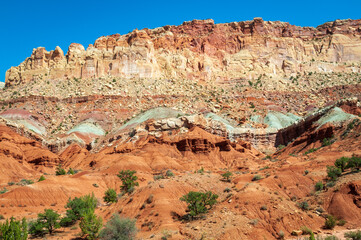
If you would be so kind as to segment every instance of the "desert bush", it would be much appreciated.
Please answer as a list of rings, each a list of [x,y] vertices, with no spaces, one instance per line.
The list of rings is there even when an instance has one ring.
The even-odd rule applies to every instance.
[[[315,186],[315,190],[318,191],[322,190],[324,187],[323,183],[321,182],[323,181],[320,181],[316,183]]]
[[[134,187],[139,185],[139,183],[135,181],[139,178],[133,174],[137,173],[135,172],[137,171],[127,170],[121,170],[117,176],[121,179],[122,183],[121,190],[125,192],[130,193],[133,191],[134,191]]]
[[[66,173],[65,169],[62,168],[60,164],[59,164],[56,169],[56,173],[55,171],[56,175],[66,175]]]
[[[337,225],[339,226],[343,226],[348,222],[346,220],[342,219],[341,219],[337,221]]]
[[[60,222],[61,226],[68,226],[72,225],[84,215],[87,211],[96,209],[97,201],[93,193],[92,195],[88,195],[80,197],[76,197],[73,199],[69,199],[66,205],[65,204],[65,208],[67,208],[66,213],[66,217],[63,218]]]
[[[351,157],[348,162],[348,164],[346,168],[352,168],[353,171],[359,171],[361,167],[361,158],[357,157],[353,156],[355,157]]]
[[[346,167],[348,164],[349,159],[345,157],[340,157],[342,158],[337,159],[334,164],[337,168],[341,169],[341,172],[344,172],[346,168]]]
[[[174,175],[174,174],[171,170],[167,170],[165,175],[168,177],[173,177]]]
[[[94,214],[94,210],[89,210],[83,215],[80,221],[79,226],[82,232],[83,236],[86,236],[86,239],[90,240],[97,239],[99,232],[102,226],[102,218]]]
[[[309,205],[307,201],[305,201],[297,203],[297,206],[303,210],[309,210]]]
[[[76,172],[71,168],[70,167],[67,173],[69,175],[74,175]]]
[[[101,231],[99,237],[103,240],[131,240],[135,239],[135,237],[137,230],[135,224],[136,220],[125,218],[120,218],[119,214],[114,214]]]
[[[162,175],[154,175],[153,178],[155,181],[166,178]]]
[[[190,210],[190,215],[193,217],[198,215],[202,213],[206,213],[209,209],[211,209],[213,205],[217,202],[218,195],[214,194],[210,191],[209,191],[205,193],[199,192],[194,192],[192,191],[187,194],[181,197],[180,199],[181,201],[185,201],[188,205],[188,209]]]
[[[336,219],[334,216],[331,215],[327,216],[327,217],[325,221],[325,228],[328,229],[333,229],[336,225],[337,220]]]
[[[43,175],[39,178],[38,182],[40,182],[46,180],[44,176]]]
[[[224,173],[220,176],[222,176],[224,181],[230,182],[231,180],[231,176],[233,175],[232,172],[228,171]]]
[[[354,231],[345,233],[344,236],[345,238],[353,240],[361,240],[361,232],[359,229],[358,231]]]
[[[26,240],[28,237],[28,227],[26,219],[24,217],[21,222],[14,219],[16,218],[11,217],[9,222],[8,218],[4,223],[0,223],[0,239],[9,240]]]
[[[341,169],[333,166],[327,166],[327,174],[329,178],[333,181],[336,181],[338,177],[340,177],[342,173]]]
[[[111,188],[109,188],[105,193],[104,197],[103,198],[106,203],[112,203],[117,202],[117,195],[115,190]]]
[[[254,178],[253,176],[252,181],[257,181],[262,179],[262,176],[260,175],[254,175]]]

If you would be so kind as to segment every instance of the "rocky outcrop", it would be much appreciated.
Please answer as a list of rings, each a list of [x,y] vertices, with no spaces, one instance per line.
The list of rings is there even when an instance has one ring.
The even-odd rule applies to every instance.
[[[185,22],[179,26],[166,26],[154,29],[135,30],[125,35],[116,34],[99,38],[86,49],[80,44],[71,44],[66,55],[59,47],[50,52],[41,47],[34,49],[32,55],[17,67],[13,67],[6,72],[6,86],[44,79],[96,78],[110,75],[129,79],[133,78],[192,79],[220,82],[238,79],[255,79],[261,74],[282,78],[286,74],[295,74],[299,72],[315,71],[319,72],[342,71],[361,72],[358,65],[348,68],[339,63],[361,61],[361,20],[338,20],[326,23],[316,28],[294,26],[288,23],[278,21],[274,22],[264,21],[260,17],[250,21],[237,22],[222,24],[214,24],[213,20],[196,20]]]

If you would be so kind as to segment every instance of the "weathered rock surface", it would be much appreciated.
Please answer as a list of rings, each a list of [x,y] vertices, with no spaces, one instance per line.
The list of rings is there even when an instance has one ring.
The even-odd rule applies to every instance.
[[[214,24],[213,20],[196,20],[185,22],[179,26],[166,26],[154,29],[135,30],[125,35],[116,34],[98,38],[93,45],[89,45],[86,50],[82,45],[74,43],[70,45],[66,56],[59,47],[50,52],[41,47],[34,49],[32,55],[17,67],[13,67],[6,72],[6,86],[44,79],[95,78],[107,76],[115,76],[124,78],[173,79],[190,79],[210,81],[219,83],[237,80],[255,79],[260,75],[264,75],[282,78],[286,75],[295,74],[301,72],[324,72],[339,71],[360,72],[360,67],[358,63],[361,59],[361,20],[338,20],[321,25],[316,28],[294,26],[288,23],[264,21],[259,17],[251,21],[236,22],[223,24]],[[357,62],[353,67],[346,68],[343,62]]]

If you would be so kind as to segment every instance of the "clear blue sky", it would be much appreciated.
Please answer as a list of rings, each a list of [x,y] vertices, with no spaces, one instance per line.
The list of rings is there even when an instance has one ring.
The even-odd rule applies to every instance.
[[[305,26],[316,26],[328,21],[347,18],[356,19],[361,18],[361,0],[327,1],[322,0],[286,1],[241,0],[235,1],[224,0],[218,1],[181,0],[177,1],[135,1],[89,0],[85,1],[69,0],[58,1],[54,0],[20,0],[16,1],[6,0],[0,0],[0,49],[0,81],[4,81],[6,70],[12,66],[17,66],[27,57],[31,55],[32,49],[41,46],[49,50],[54,49],[57,45],[61,47],[65,53],[72,42],[81,43],[86,47],[100,36],[117,33],[124,34],[136,28],[153,28],[168,25],[178,25],[193,19],[214,19],[216,23],[250,20],[256,17],[261,17],[265,20],[279,20],[289,22],[294,25]]]

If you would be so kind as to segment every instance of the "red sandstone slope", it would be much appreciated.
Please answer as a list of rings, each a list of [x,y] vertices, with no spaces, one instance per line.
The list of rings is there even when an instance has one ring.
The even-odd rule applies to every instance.
[[[359,227],[358,215],[361,214],[358,202],[360,197],[359,184],[360,174],[351,174],[342,176],[335,187],[327,189],[315,195],[313,190],[316,182],[326,178],[326,165],[332,165],[336,158],[361,153],[360,133],[360,124],[351,130],[345,138],[340,137],[347,128],[347,124],[332,131],[337,142],[306,155],[303,150],[291,145],[268,159],[246,144],[240,145],[231,143],[223,138],[206,132],[196,126],[188,133],[175,133],[158,138],[145,135],[136,141],[129,141],[125,144],[120,141],[112,147],[106,147],[98,153],[92,153],[75,145],[68,147],[57,160],[64,159],[64,168],[82,169],[77,175],[54,176],[53,168],[40,168],[51,175],[45,175],[46,180],[26,186],[8,186],[9,192],[0,195],[1,212],[6,218],[13,215],[33,218],[45,208],[52,208],[64,214],[64,206],[68,198],[82,195],[94,192],[101,204],[95,212],[107,220],[114,213],[137,219],[138,236],[147,239],[153,235],[160,237],[165,229],[169,231],[174,239],[198,239],[203,236],[218,239],[257,239],[261,238],[274,239],[282,230],[287,235],[303,226],[310,226],[315,232],[323,231],[324,217],[328,212],[348,221],[345,227]],[[178,199],[190,190],[213,191],[219,195],[219,203],[204,218],[187,223],[178,220],[186,212],[186,205]],[[105,205],[102,200],[103,192],[110,187],[114,188],[119,192],[120,182],[116,175],[122,169],[136,169],[140,185],[130,196],[124,196],[115,204]],[[34,141],[21,137],[7,128],[2,127],[2,146],[16,142],[21,150],[29,147],[25,143],[32,143],[34,152],[47,153]],[[18,166],[9,162],[12,166],[27,167],[27,170],[18,171],[17,175],[18,179],[27,177],[36,180],[40,174],[39,169],[33,162],[20,164],[17,159]],[[175,173],[175,177],[154,181],[153,176],[163,173],[169,168]],[[233,172],[234,177],[231,183],[221,181],[220,173],[227,169]],[[57,235],[69,240],[77,231],[61,228]],[[302,211],[296,205],[305,200],[310,204],[310,211]],[[260,181],[251,181],[256,174],[263,176]],[[321,132],[333,126],[326,126],[316,131]],[[26,173],[30,168],[33,174],[32,178]],[[325,213],[318,212],[319,207],[325,209]],[[201,168],[205,168],[203,173],[196,173]]]

